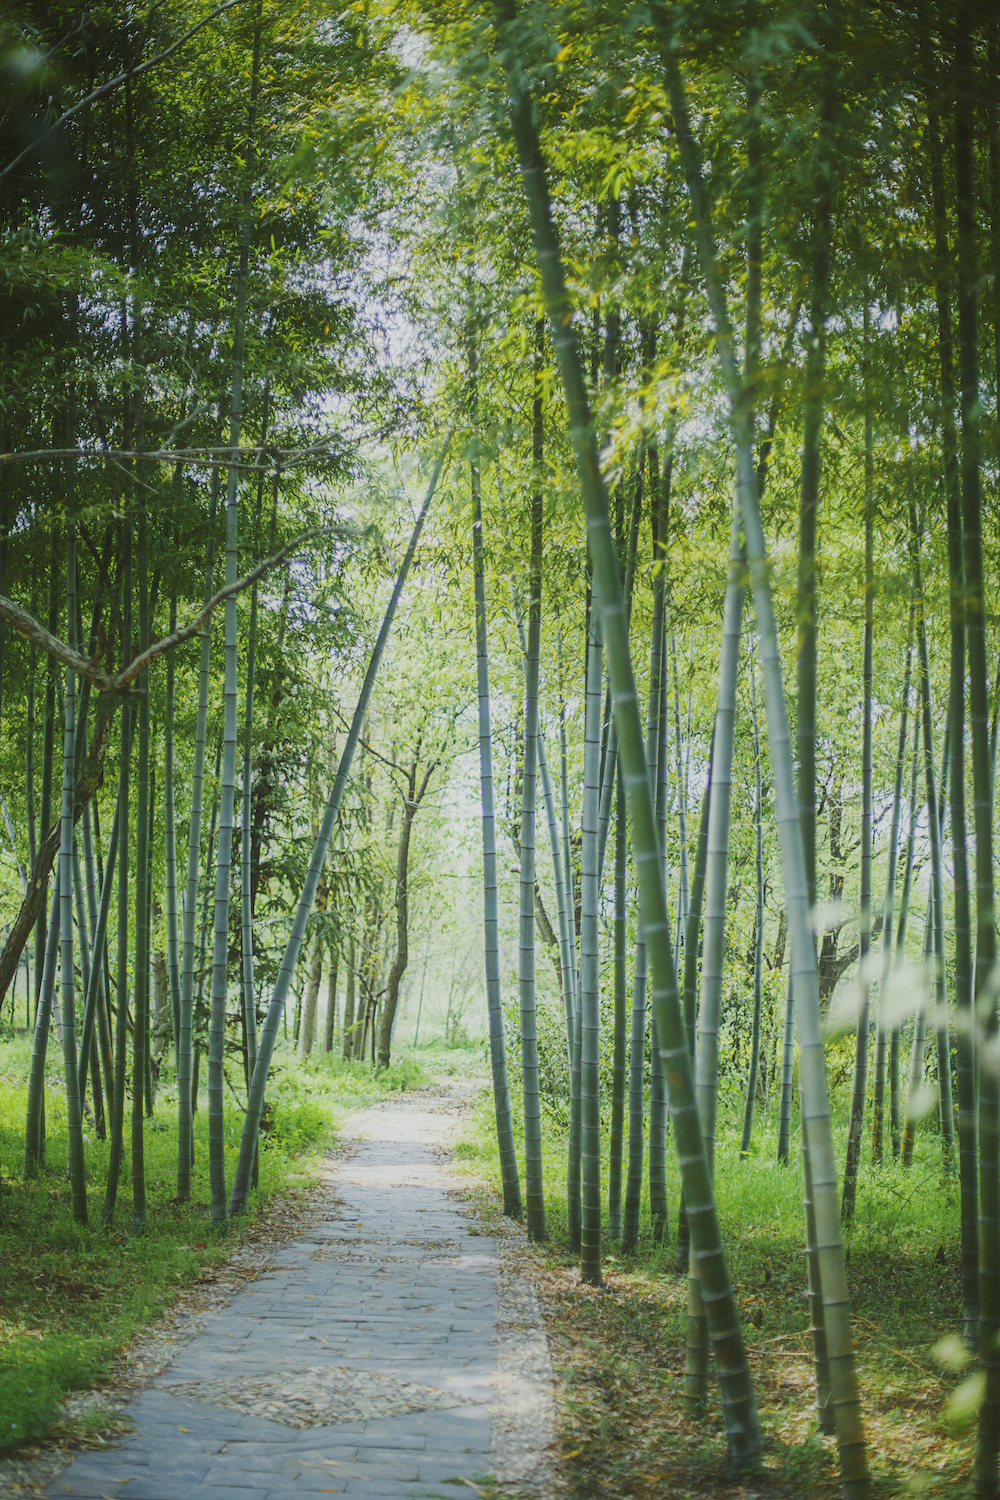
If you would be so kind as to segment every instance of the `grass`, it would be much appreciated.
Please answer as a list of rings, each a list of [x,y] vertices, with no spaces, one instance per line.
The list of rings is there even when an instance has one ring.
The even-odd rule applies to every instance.
[[[776,1120],[759,1118],[750,1159],[739,1159],[741,1107],[736,1099],[722,1106],[717,1152],[718,1207],[757,1391],[765,1442],[763,1472],[748,1482],[728,1475],[716,1392],[704,1421],[685,1420],[681,1410],[686,1276],[675,1273],[676,1223],[666,1245],[652,1244],[647,1201],[640,1251],[628,1258],[604,1237],[606,1290],[583,1286],[566,1243],[565,1133],[551,1120],[544,1133],[548,1242],[539,1248],[539,1293],[546,1310],[559,1385],[561,1468],[572,1500],[640,1500],[669,1494],[673,1500],[751,1494],[823,1500],[839,1493],[834,1443],[816,1434],[807,1310],[799,1159],[785,1169],[776,1165]],[[945,1406],[960,1377],[933,1353],[938,1341],[960,1329],[957,1181],[941,1177],[939,1138],[928,1130],[919,1137],[916,1161],[907,1173],[894,1164],[863,1174],[849,1247],[849,1269],[864,1407],[876,1497],[970,1495],[971,1433],[951,1427]],[[496,1214],[500,1179],[490,1095],[478,1101],[457,1154],[487,1185],[488,1213]],[[679,1173],[668,1147],[671,1204],[679,1199]]]
[[[368,1065],[319,1054],[300,1065],[288,1050],[278,1050],[269,1102],[269,1127],[260,1152],[260,1181],[246,1217],[218,1231],[211,1223],[207,1155],[207,1119],[204,1102],[195,1118],[196,1158],[190,1203],[176,1204],[176,1092],[168,1078],[158,1093],[154,1117],[146,1121],[145,1156],[148,1201],[145,1236],[132,1235],[128,1135],[114,1223],[106,1229],[101,1222],[109,1147],[86,1129],[89,1226],[74,1223],[66,1174],[67,1145],[59,1047],[50,1048],[46,1085],[46,1163],[38,1181],[22,1180],[29,1043],[22,1035],[0,1044],[0,1315],[0,1450],[48,1433],[58,1423],[60,1403],[67,1392],[97,1382],[140,1327],[158,1318],[179,1292],[223,1262],[250,1232],[269,1201],[310,1187],[321,1154],[333,1142],[342,1116],[396,1091],[424,1086],[430,1080],[423,1062],[405,1052],[389,1071],[374,1078]],[[225,1123],[228,1181],[232,1180],[242,1120],[238,1099],[228,1090]]]

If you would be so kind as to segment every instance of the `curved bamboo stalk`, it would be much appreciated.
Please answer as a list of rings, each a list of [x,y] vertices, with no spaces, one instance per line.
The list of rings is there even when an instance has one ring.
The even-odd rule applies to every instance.
[[[339,811],[350,768],[389,632],[446,456],[451,436],[450,429],[442,445],[375,643],[313,851],[291,929],[259,1039],[257,1062],[251,1082],[230,1206],[230,1214],[242,1213],[246,1208],[268,1073],[288,990]]]

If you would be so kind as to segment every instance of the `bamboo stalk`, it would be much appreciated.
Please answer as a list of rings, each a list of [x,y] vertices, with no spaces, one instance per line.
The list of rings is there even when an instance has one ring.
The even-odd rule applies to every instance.
[[[581,1148],[582,1190],[581,1236],[581,1279],[596,1287],[602,1284],[601,1262],[600,1119],[598,1084],[600,999],[598,935],[598,880],[600,713],[603,646],[599,610],[592,607],[588,647],[585,708],[582,843],[580,995]]]
[[[245,1212],[268,1073],[287,994],[342,799],[354,753],[391,626],[443,465],[451,435],[449,431],[443,442],[374,647],[312,854],[264,1024],[260,1033],[257,1063],[252,1076],[230,1206],[231,1215]]]
[[[760,1430],[750,1374],[722,1246],[703,1141],[697,1115],[690,1060],[678,996],[655,822],[655,810],[630,658],[622,589],[609,521],[607,495],[601,474],[571,313],[530,94],[521,63],[522,40],[513,3],[503,0],[493,9],[511,105],[511,123],[518,152],[545,303],[565,397],[587,521],[595,590],[608,650],[609,671],[640,891],[640,914],[653,965],[653,1001],[659,1028],[659,1045],[670,1094],[670,1104],[695,1247],[698,1254],[721,1387],[732,1462],[741,1466],[759,1464]]]
[[[523,1208],[511,1113],[505,1046],[499,959],[496,833],[494,805],[483,528],[479,455],[477,450],[471,464],[473,511],[473,552],[476,625],[477,670],[484,897],[484,948],[494,1109],[501,1168],[504,1212],[510,1219],[521,1220]],[[353,1003],[353,937],[348,984],[348,1006]],[[346,1039],[350,1023],[345,1009],[344,1032]]]
[[[869,1493],[869,1475],[851,1333],[849,1299],[839,1215],[838,1176],[834,1158],[815,946],[809,920],[810,895],[804,837],[796,793],[768,561],[757,492],[747,393],[734,358],[734,338],[719,268],[699,157],[692,133],[687,99],[678,67],[672,17],[661,0],[651,0],[651,14],[660,40],[667,85],[695,222],[703,271],[708,287],[718,357],[726,386],[737,456],[738,486],[761,651],[770,752],[791,945],[795,1012],[799,1043],[804,1145],[808,1151],[816,1229],[816,1252],[821,1272],[824,1318],[844,1500],[858,1500]]]

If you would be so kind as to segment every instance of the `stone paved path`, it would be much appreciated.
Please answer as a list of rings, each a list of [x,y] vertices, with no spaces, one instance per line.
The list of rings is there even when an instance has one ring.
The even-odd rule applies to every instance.
[[[236,1493],[258,1500],[279,1500],[338,1493],[387,1500],[397,1496],[456,1497],[491,1469],[492,1401],[497,1370],[497,1287],[495,1242],[481,1235],[449,1192],[449,1173],[434,1151],[452,1130],[462,1088],[397,1100],[351,1118],[350,1134],[363,1138],[353,1155],[336,1166],[324,1218],[274,1257],[270,1270],[238,1293],[203,1332],[182,1348],[173,1364],[125,1410],[136,1429],[116,1450],[83,1453],[50,1487],[47,1494],[93,1500],[233,1500]]]

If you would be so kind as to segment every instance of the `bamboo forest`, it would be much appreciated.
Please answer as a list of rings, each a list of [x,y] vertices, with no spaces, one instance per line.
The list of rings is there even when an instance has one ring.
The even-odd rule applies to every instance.
[[[15,0],[0,22],[0,1494],[102,1494],[30,1467],[128,1441],[76,1392],[112,1389],[177,1301],[229,1274],[277,1216],[305,1213],[358,1112],[387,1121],[410,1100],[459,1099],[452,1153],[472,1235],[519,1246],[555,1395],[545,1471],[510,1481],[487,1458],[445,1482],[496,1497],[1000,1496],[1000,981],[994,884],[994,785],[1000,722],[1000,78],[1000,9],[981,0],[490,0],[163,0],[154,4]],[[438,1495],[423,1481],[351,1477],[330,1457],[329,1492]],[[184,1500],[203,1491],[182,1478],[122,1490],[134,1500]]]

